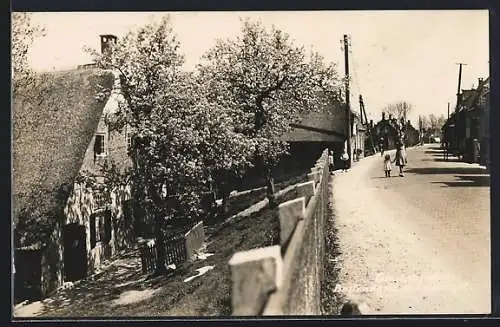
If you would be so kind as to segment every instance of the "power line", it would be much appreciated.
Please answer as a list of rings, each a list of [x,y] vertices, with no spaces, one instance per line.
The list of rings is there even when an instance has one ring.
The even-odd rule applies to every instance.
[[[357,68],[358,66],[355,60],[354,59],[352,53],[351,55],[353,66],[353,77],[354,83],[359,94],[362,94],[361,89],[359,85],[357,73]]]

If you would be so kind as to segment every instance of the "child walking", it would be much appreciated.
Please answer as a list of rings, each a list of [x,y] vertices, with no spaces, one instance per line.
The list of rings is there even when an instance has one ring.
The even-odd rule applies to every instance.
[[[343,172],[347,172],[349,167],[348,160],[349,160],[349,156],[345,148],[344,151],[342,155],[341,154],[341,159],[343,163]]]
[[[404,145],[400,143],[397,146],[395,158],[395,163],[399,168],[399,175],[400,177],[404,177],[403,172],[404,167],[407,163],[406,151],[404,149]]]
[[[391,158],[389,154],[386,154],[384,158],[384,167],[385,177],[391,177],[392,164],[391,163]]]

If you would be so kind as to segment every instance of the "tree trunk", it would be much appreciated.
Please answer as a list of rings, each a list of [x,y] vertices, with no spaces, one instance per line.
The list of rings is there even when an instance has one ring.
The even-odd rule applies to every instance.
[[[230,203],[229,199],[232,186],[233,186],[231,174],[226,171],[223,171],[218,173],[217,178],[219,187],[220,195],[222,199],[222,204],[221,213],[224,218],[228,215],[230,208]]]
[[[164,212],[165,211],[161,210],[163,202],[157,191],[153,185],[149,185],[149,196],[151,196],[153,200],[153,207],[151,211],[154,216],[154,230],[156,253],[156,266],[155,275],[163,274],[166,270],[166,264],[165,266],[166,256],[164,234],[163,227],[164,229]]]
[[[228,214],[230,209],[230,203],[229,199],[230,195],[230,189],[229,184],[226,180],[226,182],[223,182],[221,186],[222,206],[222,214],[225,218]]]
[[[229,192],[227,192],[223,194],[222,203],[222,212],[224,217],[227,217],[229,213],[230,209]]]
[[[166,270],[166,264],[165,266],[166,256],[165,245],[163,229],[163,218],[156,211],[155,216],[155,239],[156,255],[157,253],[156,260],[156,266],[155,275],[163,274]]]
[[[210,221],[214,219],[217,211],[216,194],[215,190],[216,188],[215,182],[213,179],[211,172],[210,173],[209,171],[207,180],[208,190],[205,200],[206,200],[203,205],[205,206],[207,217],[205,218],[209,221]]]
[[[271,167],[267,166],[269,167],[266,167],[266,179],[267,197],[269,201],[269,205],[272,209],[273,208],[277,206],[277,202],[275,196],[275,187],[274,180]]]

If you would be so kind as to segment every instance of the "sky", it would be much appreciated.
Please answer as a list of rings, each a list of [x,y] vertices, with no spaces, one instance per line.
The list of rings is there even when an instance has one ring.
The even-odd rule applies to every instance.
[[[185,69],[193,69],[203,54],[215,44],[217,38],[233,38],[239,34],[241,26],[240,19],[247,17],[253,20],[259,20],[266,26],[275,26],[290,34],[295,44],[315,49],[328,60],[336,63],[340,75],[344,75],[344,54],[340,44],[344,34],[350,36],[349,68],[351,76],[351,104],[354,110],[359,110],[358,99],[361,93],[369,119],[379,120],[383,109],[387,104],[399,101],[409,102],[413,107],[409,118],[416,127],[419,114],[447,115],[448,101],[452,112],[456,101],[459,62],[465,63],[462,74],[462,89],[477,86],[478,78],[486,78],[489,74],[489,23],[487,10],[447,10],[413,11],[287,11],[247,12],[47,12],[32,13],[33,21],[46,28],[46,37],[36,39],[29,52],[29,61],[35,70],[60,70],[91,62],[91,58],[83,51],[84,45],[99,49],[99,34],[113,34],[121,38],[129,30],[170,14],[173,29],[181,43],[181,50],[186,58]]]

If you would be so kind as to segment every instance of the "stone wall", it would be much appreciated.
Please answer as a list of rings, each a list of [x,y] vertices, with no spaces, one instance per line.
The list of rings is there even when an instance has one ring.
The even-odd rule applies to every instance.
[[[298,184],[290,190],[296,194],[296,199],[283,203],[279,207],[280,233],[280,245],[235,253],[229,262],[231,268],[232,288],[232,314],[236,316],[259,315],[320,315],[320,293],[323,276],[323,258],[325,249],[324,228],[327,213],[329,169],[328,164],[328,148],[322,153],[308,176],[309,182]]]

